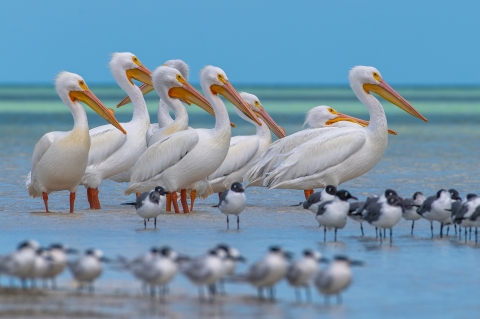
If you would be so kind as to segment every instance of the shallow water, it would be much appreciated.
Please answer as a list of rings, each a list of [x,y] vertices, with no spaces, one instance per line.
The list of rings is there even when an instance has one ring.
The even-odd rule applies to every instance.
[[[50,196],[50,207],[56,213],[44,214],[42,200],[29,198],[23,183],[29,170],[31,155],[36,142],[46,132],[54,130],[68,130],[71,125],[71,116],[67,113],[0,113],[0,155],[2,166],[0,181],[0,254],[12,250],[18,242],[26,238],[33,238],[46,245],[57,241],[78,248],[98,247],[111,257],[121,254],[132,257],[145,251],[153,245],[169,245],[181,253],[197,255],[222,241],[238,248],[251,263],[261,257],[271,244],[281,245],[299,257],[304,248],[319,249],[327,258],[340,253],[366,262],[365,267],[354,268],[354,283],[345,293],[343,306],[324,306],[322,298],[314,292],[314,304],[296,303],[294,293],[284,281],[278,285],[276,303],[258,302],[255,298],[257,291],[250,286],[227,284],[228,296],[218,298],[214,303],[198,302],[196,288],[179,275],[171,285],[171,293],[163,303],[141,296],[140,285],[128,275],[108,268],[96,285],[96,296],[77,295],[68,272],[59,277],[60,291],[52,293],[0,290],[0,314],[9,317],[51,317],[55,316],[98,317],[236,318],[245,317],[272,318],[316,318],[321,315],[330,318],[398,318],[427,316],[439,318],[475,317],[480,309],[477,297],[480,274],[478,270],[480,245],[459,241],[455,236],[430,238],[429,224],[425,221],[416,222],[414,236],[410,236],[410,222],[401,221],[394,231],[393,245],[376,240],[373,227],[365,226],[366,237],[361,237],[358,223],[349,220],[346,228],[338,232],[338,241],[333,243],[333,234],[327,234],[327,243],[323,242],[323,231],[318,228],[313,214],[292,205],[302,200],[304,192],[255,188],[247,189],[248,207],[241,217],[241,231],[226,230],[225,219],[212,205],[218,200],[216,196],[197,202],[195,212],[187,215],[167,214],[159,218],[159,230],[143,229],[143,221],[136,216],[133,209],[118,204],[133,199],[122,196],[126,185],[105,181],[100,188],[103,211],[88,211],[85,190],[80,187],[77,197],[75,214],[68,214],[68,192],[55,193]],[[435,115],[433,104],[420,110],[431,120],[426,124],[403,114],[390,115],[391,105],[386,109],[390,127],[398,131],[399,135],[390,137],[388,148],[381,162],[367,174],[341,186],[363,199],[369,194],[380,194],[387,186],[397,190],[402,197],[409,197],[418,189],[430,196],[440,188],[456,188],[463,195],[479,192],[478,178],[480,149],[476,146],[480,132],[480,109],[472,103],[469,111],[455,112],[455,107],[447,114]],[[305,113],[292,111],[288,116],[273,112],[273,117],[290,133],[300,130]],[[198,127],[211,125],[214,121],[208,116],[196,112],[191,121]],[[252,133],[252,128],[232,116],[237,125],[233,135]],[[91,116],[91,127],[103,124],[101,120]],[[128,112],[118,113],[121,120],[128,120]],[[358,115],[364,115],[362,105],[355,103],[359,110]],[[239,265],[240,272],[246,269],[247,265]]]

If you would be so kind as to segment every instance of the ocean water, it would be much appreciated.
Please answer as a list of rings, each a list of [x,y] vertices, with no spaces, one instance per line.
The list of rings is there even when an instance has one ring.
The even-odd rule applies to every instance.
[[[218,243],[225,242],[238,248],[249,262],[238,266],[238,272],[245,271],[251,263],[260,258],[271,245],[281,245],[299,257],[304,248],[317,249],[327,257],[342,254],[364,261],[366,266],[354,268],[354,281],[343,297],[343,305],[324,306],[322,297],[314,292],[313,303],[297,303],[292,289],[283,281],[277,286],[277,302],[257,302],[255,288],[239,284],[227,284],[227,296],[221,296],[213,302],[199,302],[196,288],[180,275],[173,281],[169,295],[165,301],[142,296],[140,285],[128,274],[116,271],[108,267],[96,284],[96,296],[78,295],[69,274],[65,272],[59,279],[60,291],[44,293],[0,289],[0,314],[9,317],[91,317],[244,318],[336,318],[475,317],[480,309],[478,298],[480,244],[459,240],[450,228],[450,237],[438,238],[438,224],[434,224],[436,237],[431,239],[429,225],[424,219],[416,223],[414,236],[410,235],[410,222],[402,221],[394,228],[392,245],[375,239],[374,229],[366,224],[364,237],[360,236],[359,224],[349,220],[345,229],[338,231],[338,241],[333,243],[333,234],[327,234],[327,241],[323,242],[323,230],[319,229],[313,214],[293,205],[303,200],[303,191],[247,188],[248,207],[241,216],[241,230],[227,230],[224,216],[211,206],[217,202],[217,195],[196,202],[195,212],[185,215],[166,214],[160,217],[157,230],[143,228],[143,222],[131,208],[119,205],[134,198],[122,195],[128,185],[105,181],[100,188],[102,211],[89,211],[85,189],[78,189],[75,214],[68,214],[68,191],[50,194],[50,214],[43,213],[43,200],[29,198],[24,184],[35,144],[42,135],[49,131],[70,129],[72,120],[67,108],[60,103],[51,88],[2,87],[0,91],[0,155],[2,166],[0,177],[0,254],[8,253],[23,239],[32,238],[45,245],[58,241],[79,249],[94,247],[102,249],[109,258],[118,255],[133,257],[146,251],[152,246],[167,245],[184,254],[199,255]],[[429,197],[441,188],[456,188],[463,198],[467,193],[479,193],[479,165],[480,149],[477,145],[480,132],[480,88],[402,88],[398,90],[430,121],[426,124],[383,101],[389,124],[399,135],[389,137],[389,145],[380,163],[368,173],[341,186],[362,199],[371,194],[381,194],[387,187],[395,189],[404,198],[420,190]],[[327,104],[342,112],[369,119],[366,110],[347,88],[247,88],[243,90],[257,94],[274,119],[290,134],[301,129],[306,111],[313,106]],[[122,93],[112,87],[90,88],[111,108],[122,97]],[[211,127],[214,119],[192,106],[188,108],[192,127]],[[231,120],[237,124],[232,135],[253,134],[254,128],[240,119],[232,112]],[[128,121],[131,116],[131,106],[123,106],[116,114],[120,121]],[[156,120],[156,101],[152,96],[148,101],[152,123]],[[89,112],[90,128],[104,124],[102,119]],[[1,278],[3,286],[7,284],[6,278]]]

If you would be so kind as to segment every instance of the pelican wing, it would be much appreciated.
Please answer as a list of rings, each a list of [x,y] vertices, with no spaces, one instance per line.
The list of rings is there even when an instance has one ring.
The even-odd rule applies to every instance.
[[[228,175],[242,168],[254,157],[258,150],[259,146],[259,140],[252,136],[246,137],[242,136],[236,139],[232,138],[229,149],[227,155],[225,159],[219,168],[212,174],[208,178],[211,182],[217,178],[223,177]]]
[[[356,129],[346,129],[333,131],[328,134],[324,134],[314,139],[295,148],[281,157],[279,166],[270,174],[264,179],[264,186],[274,188],[283,181],[290,181],[301,177],[314,175],[343,162],[363,147],[366,141],[366,137],[363,131]]]
[[[56,132],[50,132],[44,135],[37,143],[34,150],[32,157],[32,164],[31,169],[30,176],[33,177],[37,163],[39,162],[45,153],[53,143],[61,139],[71,132],[54,131]]]
[[[281,157],[278,156],[291,152],[294,148],[299,146],[333,130],[337,130],[337,128],[329,128],[307,129],[293,134],[278,140],[271,144],[268,148],[259,158],[254,165],[246,174],[244,179],[247,181],[252,182],[260,178],[265,178],[267,174],[274,170],[281,162]]]
[[[195,147],[199,140],[199,136],[195,130],[186,130],[170,135],[150,146],[138,159],[133,168],[130,185],[148,180],[160,174],[168,168],[176,164],[189,152]]]
[[[127,135],[124,134],[119,130],[111,125],[105,125],[90,130],[89,132],[91,140],[91,144],[89,153],[88,166],[95,166],[99,164],[109,157],[114,153],[124,144],[127,139]]]
[[[159,128],[159,124],[157,123],[153,124],[150,124],[149,128],[147,130],[146,135],[146,139],[147,145],[150,145],[150,140],[155,134],[155,133]]]

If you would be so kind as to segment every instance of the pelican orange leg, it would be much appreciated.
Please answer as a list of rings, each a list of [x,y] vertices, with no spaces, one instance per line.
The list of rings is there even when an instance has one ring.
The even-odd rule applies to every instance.
[[[70,192],[70,213],[73,213],[74,211],[74,206],[76,195],[76,193],[74,192]]]
[[[171,209],[172,199],[171,194],[174,192],[167,194],[166,195],[166,211],[169,211],[170,213]]]
[[[309,200],[308,199],[314,192],[314,190],[312,189],[308,189],[310,190],[304,190],[305,199]]]
[[[42,195],[44,201],[46,212],[49,213],[48,204],[48,194],[45,192],[43,192]]]
[[[196,197],[196,190],[192,190],[190,194],[191,203],[190,210],[191,211],[193,211],[194,204]]]
[[[88,188],[87,193],[87,195],[89,190],[91,195],[91,200],[90,209],[101,209],[101,207],[98,194],[99,194],[98,188],[92,189],[94,188]]]
[[[176,192],[171,192],[171,200],[173,204],[175,213],[177,214],[181,213],[180,212],[178,204],[178,196]]]
[[[187,201],[187,196],[186,189],[182,189],[181,192],[181,202],[184,214],[185,213],[189,213],[189,209]]]

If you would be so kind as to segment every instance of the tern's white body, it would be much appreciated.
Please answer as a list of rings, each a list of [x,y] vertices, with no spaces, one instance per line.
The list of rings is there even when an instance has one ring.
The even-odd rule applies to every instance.
[[[73,89],[72,85],[72,81],[84,81],[79,75],[66,72],[61,72],[56,79],[56,90],[62,100],[71,110],[74,120],[74,126],[72,130],[67,132],[62,132],[58,131],[45,134],[36,145],[32,158],[32,164],[30,173],[28,175],[26,183],[30,197],[41,197],[44,192],[48,194],[53,191],[67,190],[73,193],[75,193],[87,166],[90,146],[90,140],[87,116],[83,107],[76,99],[73,103],[69,96],[69,91]],[[114,130],[122,135],[124,134],[112,126]]]
[[[326,295],[338,294],[349,286],[352,280],[352,275],[350,266],[347,262],[343,261],[334,261],[332,264],[323,270],[319,271],[315,278],[314,283],[319,292]]]
[[[328,229],[335,228],[340,229],[345,228],[348,211],[350,206],[348,202],[340,199],[335,195],[333,201],[325,203],[325,211],[321,214],[317,214],[316,218],[320,226],[324,226]]]
[[[84,255],[73,261],[68,263],[69,268],[75,280],[81,284],[89,284],[96,280],[101,274],[103,270],[103,263],[96,254],[94,255]]]
[[[52,266],[49,270],[46,276],[48,278],[53,278],[62,273],[66,266],[68,261],[67,256],[64,249],[54,248],[50,248],[49,250],[49,254],[52,260]]]
[[[195,259],[188,263],[183,270],[183,272],[187,278],[189,278],[191,282],[198,286],[215,284],[219,280],[221,279],[225,272],[224,271],[222,257],[216,255],[208,254],[201,257]]]
[[[34,261],[34,265],[33,278],[40,278],[44,279],[47,278],[53,267],[53,261],[48,259],[49,254],[46,250],[36,254]]]
[[[135,165],[129,187],[125,193],[142,192],[152,189],[157,185],[162,185],[166,191],[173,192],[186,189],[194,183],[204,179],[220,167],[228,152],[231,134],[230,123],[228,113],[220,97],[210,92],[210,82],[205,77],[207,72],[202,72],[201,77],[202,88],[205,95],[214,110],[216,119],[215,129],[198,129],[181,131],[171,135],[157,142],[148,148],[146,152],[139,157]],[[181,104],[180,100],[170,98],[166,91],[160,96],[171,105],[175,104]],[[220,69],[214,68],[218,71],[224,73]],[[214,67],[207,67],[211,71]]]
[[[330,112],[329,106],[318,106],[311,109],[307,114],[305,124],[309,124],[310,128],[298,132],[276,141],[270,145],[266,149],[251,166],[244,176],[244,180],[249,182],[248,186],[263,186],[263,181],[269,172],[270,174],[281,162],[282,158],[281,156],[290,152],[298,146],[331,131],[339,128],[348,127],[361,128],[360,125],[352,122],[342,121],[337,122],[327,125],[326,122],[336,117],[336,115]]]
[[[19,249],[5,256],[0,259],[0,272],[1,272],[13,277],[16,277],[22,280],[29,278],[33,278],[34,275],[36,251],[39,247],[38,243],[31,241],[32,245],[27,246]]]
[[[423,217],[419,214],[418,214],[417,210],[423,203],[426,199],[426,197],[422,194],[420,194],[414,199],[413,203],[416,204],[409,209],[407,209],[403,210],[403,214],[402,216],[405,220],[409,220],[413,221],[421,219]]]
[[[120,87],[128,94],[132,101],[133,105],[133,116],[130,122],[121,124],[127,133],[126,135],[111,125],[105,125],[90,130],[91,145],[88,160],[88,165],[82,178],[82,183],[85,187],[95,189],[99,186],[102,180],[124,172],[131,168],[135,163],[138,158],[147,148],[145,137],[146,132],[150,125],[150,119],[144,98],[140,89],[128,79],[125,72],[130,68],[132,69],[138,67],[131,61],[132,53],[117,53],[113,57],[110,63],[110,68],[113,76]]]
[[[304,256],[303,258],[295,262],[289,267],[286,277],[290,285],[294,287],[305,287],[310,285],[313,277],[318,271],[319,268],[317,260],[311,256]]]
[[[167,284],[172,280],[176,273],[178,268],[176,262],[172,258],[155,253],[149,252],[127,263],[128,268],[136,278],[148,285],[157,286],[163,286]]]
[[[246,275],[246,280],[253,285],[260,288],[265,287],[271,287],[284,278],[288,270],[288,262],[282,254],[274,253],[270,252],[262,259],[253,265],[251,267]]]

